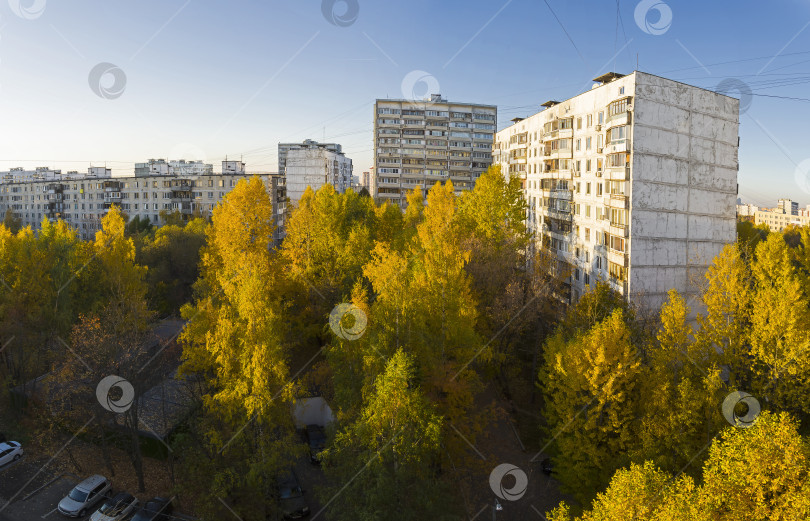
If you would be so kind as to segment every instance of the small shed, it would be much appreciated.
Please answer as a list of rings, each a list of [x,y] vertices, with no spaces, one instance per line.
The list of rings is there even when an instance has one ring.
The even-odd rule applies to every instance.
[[[315,424],[323,427],[334,421],[334,416],[331,409],[325,400],[321,397],[312,397],[308,398],[300,398],[295,401],[292,406],[292,414],[297,429],[306,429],[307,425]]]

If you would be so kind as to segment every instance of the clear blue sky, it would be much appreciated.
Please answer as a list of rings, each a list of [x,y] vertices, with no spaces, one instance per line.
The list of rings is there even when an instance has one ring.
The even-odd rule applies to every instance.
[[[741,118],[740,196],[761,205],[775,205],[778,197],[787,196],[810,204],[810,176],[803,191],[795,176],[798,164],[810,168],[810,102],[771,96],[810,99],[810,3],[806,0],[716,2],[667,0],[673,19],[664,27],[655,8],[648,13],[644,30],[635,20],[637,1],[621,0],[619,24],[615,2],[607,0],[412,0],[406,1],[358,0],[359,11],[343,2],[334,2],[335,24],[326,19],[322,0],[139,0],[6,0],[0,4],[0,168],[44,166],[84,171],[90,163],[107,163],[117,174],[132,170],[132,163],[154,157],[196,157],[217,164],[224,156],[243,157],[251,171],[276,171],[276,143],[309,138],[341,142],[359,173],[372,165],[372,106],[377,97],[403,97],[403,79],[414,70],[427,71],[448,99],[499,105],[499,129],[513,117],[530,115],[546,100],[568,98],[588,88],[593,77],[610,70],[626,73],[638,69],[711,89],[727,78],[736,78],[752,88],[751,106]],[[113,89],[108,100],[94,93],[89,84],[90,71],[101,62],[113,63],[127,76],[123,92],[116,90],[111,73],[102,77],[102,87]]]

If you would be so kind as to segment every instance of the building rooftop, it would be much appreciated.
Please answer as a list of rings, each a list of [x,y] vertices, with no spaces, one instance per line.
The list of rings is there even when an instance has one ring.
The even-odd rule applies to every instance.
[[[608,72],[593,79],[593,81],[604,84],[623,77],[626,75],[614,72]]]

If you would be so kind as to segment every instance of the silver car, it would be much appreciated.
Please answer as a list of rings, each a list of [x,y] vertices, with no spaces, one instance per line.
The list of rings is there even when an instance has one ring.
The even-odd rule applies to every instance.
[[[65,498],[60,501],[57,508],[61,514],[71,517],[82,517],[108,494],[111,488],[111,484],[108,479],[100,475],[94,475],[89,477],[74,487]]]

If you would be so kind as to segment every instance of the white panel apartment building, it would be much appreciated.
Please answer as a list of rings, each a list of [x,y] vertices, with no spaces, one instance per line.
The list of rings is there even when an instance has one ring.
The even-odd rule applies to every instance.
[[[407,192],[419,185],[425,192],[437,182],[451,180],[457,193],[471,189],[480,175],[486,171],[492,163],[492,143],[497,120],[497,107],[489,105],[471,104],[449,102],[438,95],[432,95],[430,99],[425,101],[378,99],[375,104],[374,134],[375,138],[375,164],[372,196],[379,200],[405,205]]]
[[[112,177],[109,168],[91,167],[86,174],[39,168],[34,171],[25,171],[20,168],[0,173],[0,216],[10,208],[22,221],[23,226],[40,227],[43,218],[64,220],[77,229],[81,238],[92,239],[101,227],[101,219],[114,203],[131,218],[137,216],[142,220],[148,220],[155,225],[161,225],[160,212],[164,210],[170,212],[177,211],[187,218],[197,215],[209,215],[213,209],[240,180],[253,177],[246,173],[244,163],[237,161],[222,161],[222,173],[214,173],[211,165],[198,162],[152,160],[136,164],[135,175]],[[284,237],[284,217],[286,209],[286,194],[283,177],[261,175],[273,200],[277,243]],[[171,164],[179,165],[175,171]]]
[[[539,241],[571,266],[570,296],[573,301],[598,280],[607,281],[615,290],[642,304],[658,306],[672,287],[686,295],[695,293],[695,284],[724,245],[735,241],[738,156],[739,100],[716,93],[638,71],[626,76],[610,73],[599,77],[591,90],[562,102],[546,102],[542,111],[497,132],[494,159],[509,174],[523,179],[525,196],[529,206],[526,222]]]
[[[779,199],[777,207],[772,209],[759,209],[749,214],[754,216],[755,225],[766,224],[771,231],[781,232],[789,226],[806,226],[810,225],[810,204],[803,210],[798,209],[798,203],[788,199]],[[740,207],[738,205],[738,215],[743,215],[740,211]]]
[[[325,185],[332,185],[338,193],[343,193],[351,187],[353,167],[352,160],[346,157],[340,150],[340,145],[328,144],[321,145],[313,141],[307,140],[302,145],[288,150],[284,159],[285,169],[279,172],[286,178],[287,193],[291,202],[295,203],[300,199],[307,187],[317,190]],[[337,146],[337,152],[333,147]]]
[[[278,173],[284,175],[286,168],[288,155],[290,151],[295,150],[317,147],[340,154],[342,151],[342,145],[335,143],[320,143],[311,139],[307,139],[300,143],[278,143]]]

